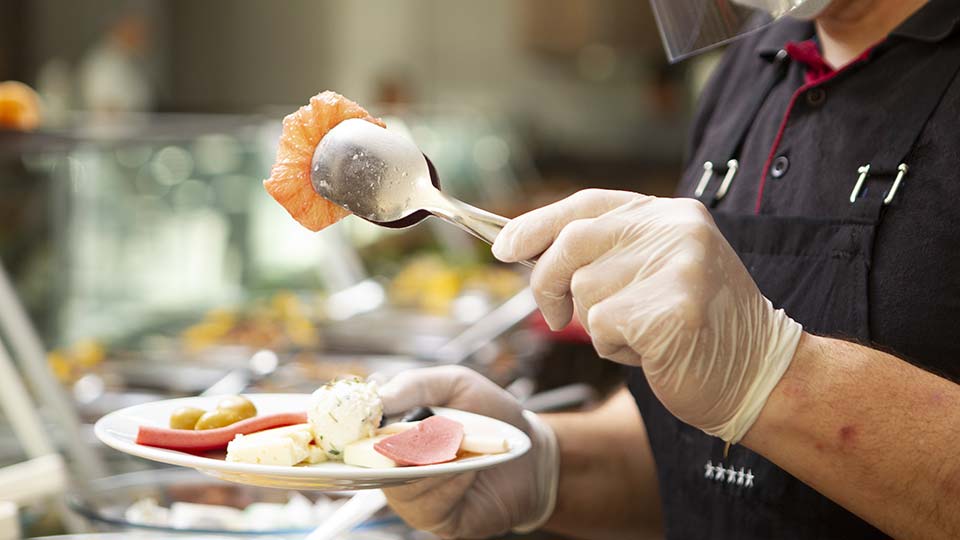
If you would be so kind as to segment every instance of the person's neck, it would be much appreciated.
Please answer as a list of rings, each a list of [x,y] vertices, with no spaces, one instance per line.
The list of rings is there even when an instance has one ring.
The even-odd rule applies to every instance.
[[[824,59],[833,67],[838,68],[846,65],[857,58],[872,46],[884,39],[889,33],[925,4],[928,0],[836,0],[815,21]]]

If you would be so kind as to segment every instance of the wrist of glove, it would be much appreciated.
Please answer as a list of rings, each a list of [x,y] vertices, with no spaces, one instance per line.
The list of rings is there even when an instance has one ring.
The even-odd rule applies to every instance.
[[[508,263],[540,256],[530,280],[533,293],[548,325],[555,330],[567,325],[575,311],[601,357],[625,364],[641,367],[654,394],[677,418],[734,444],[747,433],[792,360],[803,328],[764,298],[738,256],[723,237],[706,208],[696,200],[650,197],[623,191],[585,190],[557,203],[536,210],[512,220],[499,235],[493,247],[494,256]]]
[[[543,527],[554,513],[559,485],[559,468],[560,464],[559,445],[553,429],[533,412],[524,410],[523,414],[530,427],[528,434],[531,438],[533,445],[537,450],[537,458],[533,464],[535,468],[534,475],[536,486],[534,487],[535,503],[526,519],[512,528],[513,532],[524,534],[532,532]]]
[[[782,310],[775,310],[769,300],[758,295],[759,306],[755,310],[761,313],[767,327],[764,332],[754,331],[754,336],[741,341],[749,344],[747,349],[740,351],[731,350],[729,355],[747,357],[744,362],[717,366],[713,377],[726,377],[723,390],[716,390],[727,402],[726,414],[717,414],[715,422],[703,416],[701,429],[731,444],[736,444],[742,439],[757,420],[770,395],[789,367],[799,343],[803,330],[801,325],[793,320]],[[685,369],[696,369],[696,360],[690,358]]]

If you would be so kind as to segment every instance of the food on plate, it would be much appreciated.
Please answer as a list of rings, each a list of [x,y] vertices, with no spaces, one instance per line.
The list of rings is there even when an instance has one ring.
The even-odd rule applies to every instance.
[[[386,438],[374,444],[374,449],[400,465],[428,465],[451,461],[457,457],[464,435],[464,429],[463,424],[442,416],[433,416],[419,422],[417,426]]]
[[[343,462],[349,465],[371,468],[387,468],[410,464],[408,463],[398,463],[377,449],[376,445],[392,436],[412,430],[418,427],[423,422],[417,421],[402,421],[385,425],[377,431],[377,435],[371,438],[362,439],[346,446],[343,453]],[[458,457],[467,454],[497,454],[509,451],[509,444],[507,440],[493,434],[479,433],[473,434],[468,432],[469,428],[463,426],[464,433],[459,448],[453,457]],[[450,423],[455,421],[443,419]]]
[[[170,417],[169,426],[172,429],[180,429],[193,430],[199,420],[207,411],[194,407],[180,407],[173,412]]]
[[[205,430],[221,428],[228,426],[243,420],[239,413],[233,410],[224,410],[216,409],[207,412],[199,418],[194,428],[196,430]]]
[[[468,428],[459,422],[443,416],[436,416],[430,408],[417,408],[407,413],[402,420],[379,427],[383,413],[383,406],[375,383],[354,378],[332,381],[317,389],[310,397],[309,411],[302,413],[286,413],[235,419],[258,412],[253,402],[239,395],[222,399],[215,410],[206,412],[196,407],[180,407],[170,417],[171,429],[141,425],[136,443],[176,450],[198,452],[226,448],[226,461],[259,465],[282,466],[308,465],[328,461],[341,461],[348,465],[369,468],[386,468],[438,464],[475,454],[495,454],[509,451],[509,443],[495,432],[484,431],[482,424]],[[216,427],[204,429],[208,424]]]
[[[310,453],[305,463],[310,464],[320,463],[324,462],[328,460],[326,453],[318,446],[315,443],[310,445],[309,449]]]
[[[283,125],[275,162],[271,169],[270,176],[264,183],[266,190],[278,202],[299,222],[308,229],[318,231],[338,221],[347,215],[348,211],[326,200],[316,193],[311,183],[311,166],[315,149],[324,135],[343,120],[361,118],[384,128],[383,123],[354,102],[334,92],[326,91],[311,98],[310,103],[284,118]]]
[[[240,421],[256,416],[257,412],[256,408],[250,400],[242,396],[237,395],[226,397],[219,402],[215,410],[209,411],[193,407],[180,407],[171,414],[169,424],[171,429],[184,429],[207,430],[225,427]]]
[[[509,444],[507,440],[494,434],[484,433],[471,433],[471,427],[465,426],[463,438],[460,447],[460,453],[485,454],[497,454],[509,451]],[[381,440],[387,436],[404,432],[416,427],[421,422],[415,421],[402,421],[385,425],[377,431],[378,435],[374,439]],[[372,440],[366,439],[355,444]]]
[[[376,450],[374,446],[381,441],[391,436],[389,433],[359,440],[347,445],[344,449],[343,454],[343,460],[345,464],[367,468],[392,468],[397,466],[396,462]]]
[[[403,432],[415,427],[419,424],[419,421],[401,421],[385,425],[377,430],[377,435],[391,435]]]
[[[316,436],[316,444],[333,460],[340,460],[344,448],[352,442],[374,436],[382,418],[383,406],[375,383],[354,378],[334,381],[319,388],[312,394],[308,417]]]
[[[257,415],[257,410],[254,404],[248,399],[239,395],[232,396],[229,396],[223,399],[218,403],[217,408],[219,410],[227,410],[236,412],[242,419],[245,419],[253,417]]]
[[[509,451],[509,444],[507,440],[501,437],[489,435],[477,435],[465,433],[460,448],[461,452],[465,452],[477,454],[499,454]]]
[[[232,462],[238,462],[267,465],[283,465],[290,466],[302,463],[314,463],[325,460],[325,453],[312,451],[314,435],[311,425],[307,423],[293,425],[271,429],[246,435],[240,434],[228,443],[226,460]]]
[[[140,425],[136,439],[136,443],[140,444],[175,450],[198,452],[225,448],[229,442],[239,434],[245,435],[273,428],[297,424],[307,423],[307,414],[302,412],[294,412],[258,416],[237,422],[226,427],[204,430],[169,429],[155,426]]]

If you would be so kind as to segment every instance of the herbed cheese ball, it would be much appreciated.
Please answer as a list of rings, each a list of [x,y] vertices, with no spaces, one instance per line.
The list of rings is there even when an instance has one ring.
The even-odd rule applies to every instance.
[[[331,460],[342,460],[342,453],[345,446],[355,441],[374,436],[382,417],[382,404],[375,382],[367,382],[356,378],[334,381],[319,388],[312,394],[312,404],[308,411],[308,418],[314,430],[315,442]]]

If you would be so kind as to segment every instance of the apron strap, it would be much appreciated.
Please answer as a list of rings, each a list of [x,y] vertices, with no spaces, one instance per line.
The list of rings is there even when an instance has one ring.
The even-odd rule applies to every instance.
[[[740,115],[726,140],[703,166],[703,173],[695,191],[695,197],[709,207],[714,207],[726,194],[739,168],[739,157],[748,134],[763,105],[775,87],[785,78],[790,58],[785,50],[780,50],[773,61],[773,66],[766,70],[761,81],[755,86],[756,92],[749,96],[749,105],[745,108],[746,114]],[[715,190],[711,192],[707,188],[715,175],[723,179]]]
[[[914,112],[901,118],[896,127],[892,145],[879,149],[870,162],[860,166],[857,172],[857,180],[850,195],[850,202],[857,214],[878,222],[884,208],[893,201],[909,172],[908,160],[924,129],[936,111],[960,70],[960,39],[955,37],[938,45],[937,51],[928,58],[924,71],[929,74],[916,88],[915,99],[909,108]],[[886,190],[877,195],[867,195],[869,182],[878,177],[893,181]]]

